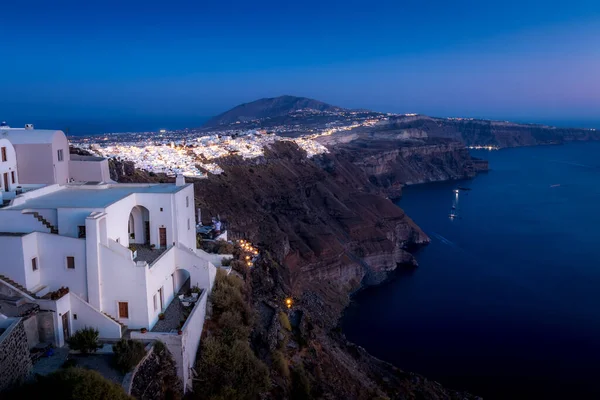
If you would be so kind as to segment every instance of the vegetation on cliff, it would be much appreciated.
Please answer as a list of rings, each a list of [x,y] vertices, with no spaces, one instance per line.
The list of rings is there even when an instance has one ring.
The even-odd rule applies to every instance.
[[[69,400],[133,400],[133,397],[127,395],[121,386],[109,381],[97,372],[75,367],[65,368],[45,376],[38,375],[34,380],[11,392],[5,393],[2,398],[11,400],[28,399],[41,399],[51,397],[56,399]]]
[[[241,279],[233,275],[227,275],[219,269],[211,297],[213,311],[210,324],[207,324],[207,337],[202,340],[197,367],[198,378],[195,382],[195,389],[192,398],[213,400],[222,399],[256,399],[260,393],[267,391],[270,384],[268,368],[256,356],[249,345],[249,338],[254,316],[247,299],[248,295],[247,288]]]

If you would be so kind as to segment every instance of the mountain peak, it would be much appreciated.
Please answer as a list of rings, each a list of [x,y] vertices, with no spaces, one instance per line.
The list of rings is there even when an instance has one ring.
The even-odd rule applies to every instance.
[[[316,100],[308,98],[289,95],[282,95],[282,96],[270,98],[263,98],[252,102],[241,104],[225,112],[210,119],[204,126],[207,127],[214,127],[220,125],[225,125],[238,122],[245,122],[258,119],[284,116],[292,112],[304,109],[310,109],[320,111],[329,111],[333,112],[345,110],[342,108],[335,106]]]

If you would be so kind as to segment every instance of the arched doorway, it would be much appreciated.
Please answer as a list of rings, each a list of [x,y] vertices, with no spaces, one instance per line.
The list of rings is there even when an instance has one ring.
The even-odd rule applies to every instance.
[[[173,289],[175,294],[184,293],[191,289],[190,282],[190,274],[188,270],[182,269],[177,269],[173,274]]]
[[[131,243],[143,244],[150,245],[150,220],[149,211],[145,206],[137,206],[133,207],[129,217],[128,225],[129,241]]]

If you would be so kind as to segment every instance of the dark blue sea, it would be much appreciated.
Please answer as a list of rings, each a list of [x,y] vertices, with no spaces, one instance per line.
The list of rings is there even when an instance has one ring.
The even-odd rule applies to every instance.
[[[470,391],[487,399],[600,399],[600,143],[574,143],[560,146],[546,146],[473,152],[474,156],[489,159],[491,170],[468,181],[426,184],[407,187],[399,204],[431,238],[431,244],[417,252],[418,268],[399,272],[389,283],[362,291],[356,295],[343,320],[343,329],[348,338],[377,356],[405,370],[420,373],[453,389]],[[458,185],[472,188],[457,195],[453,191]],[[453,210],[458,215],[453,221],[448,216]]]

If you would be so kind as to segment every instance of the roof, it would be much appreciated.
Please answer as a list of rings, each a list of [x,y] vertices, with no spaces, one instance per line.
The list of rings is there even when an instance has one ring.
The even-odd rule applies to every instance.
[[[114,203],[134,193],[142,193],[171,194],[176,193],[191,184],[180,186],[173,184],[140,184],[136,185],[124,184],[101,184],[96,186],[66,185],[57,191],[28,199],[23,203],[12,206],[5,207],[4,210],[17,210],[43,208],[55,209],[60,208],[105,208]]]
[[[11,141],[12,145],[27,144],[43,144],[52,143],[56,134],[60,134],[64,135],[63,131],[57,130],[26,129],[4,128],[0,127],[0,138],[5,138]]]

